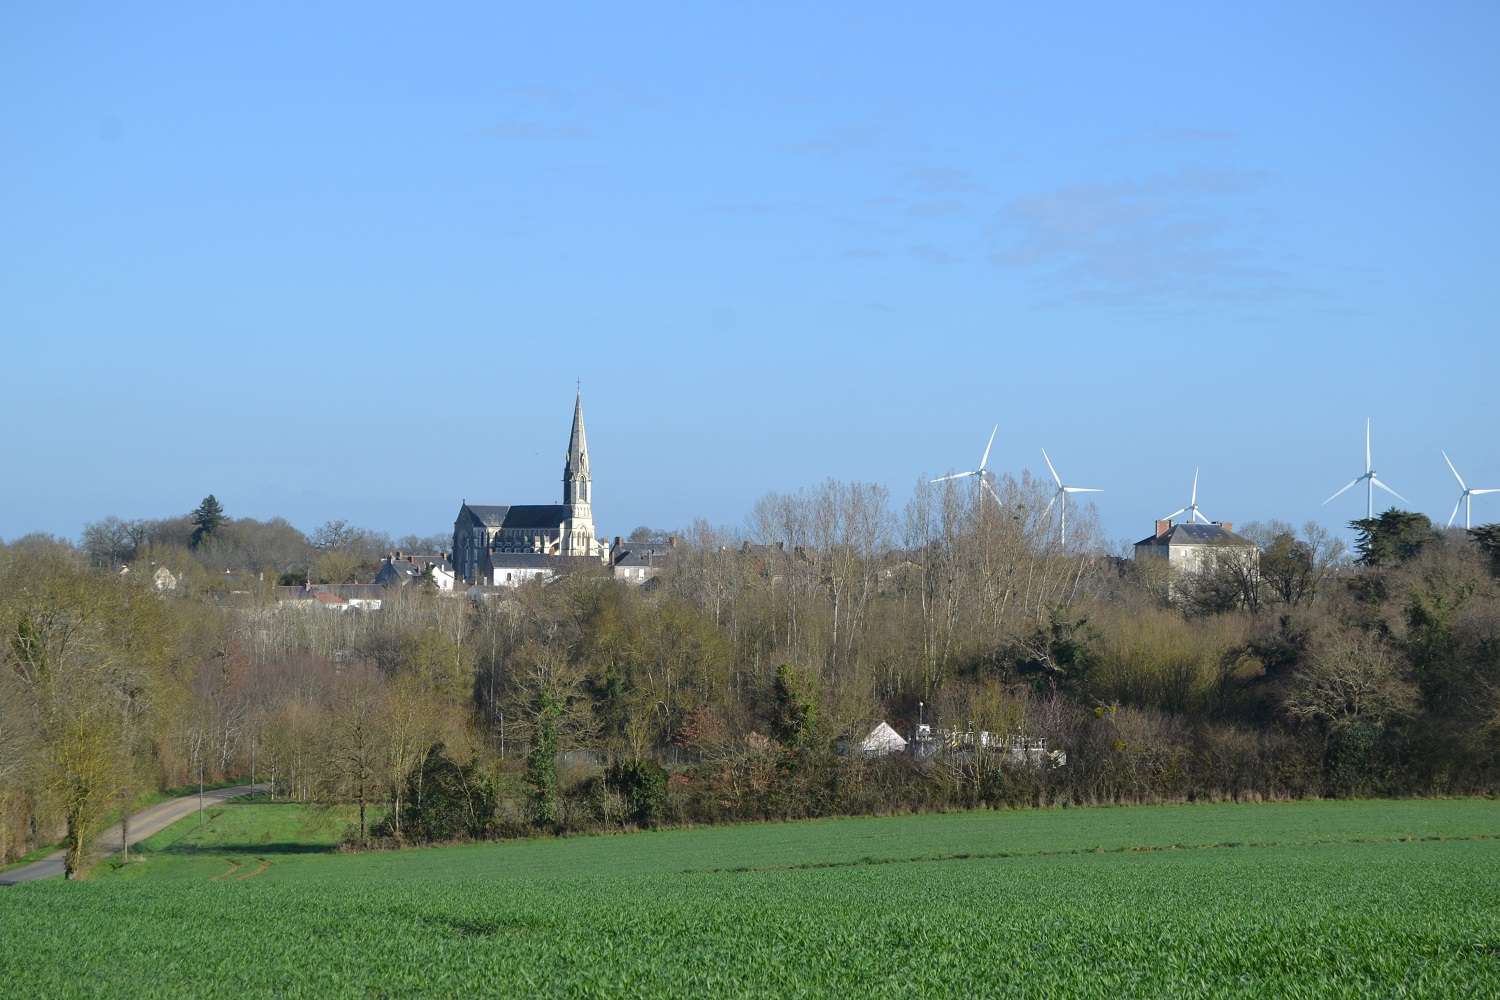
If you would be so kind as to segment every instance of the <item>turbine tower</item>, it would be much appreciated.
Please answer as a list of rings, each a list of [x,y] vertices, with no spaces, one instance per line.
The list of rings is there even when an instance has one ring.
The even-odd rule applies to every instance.
[[[1103,492],[1102,489],[1065,486],[1043,447],[1042,453],[1057,487],[1043,515],[1044,519],[1057,501],[1061,498],[1060,541],[1064,547],[1066,543],[1066,520],[1067,500],[1068,494]]]
[[[1477,489],[1468,487],[1444,450],[1442,453],[1445,460],[1460,486],[1462,491],[1448,520],[1447,527],[1451,527],[1456,516],[1460,503],[1465,507],[1465,530],[1471,529],[1471,505],[1473,496],[1478,495],[1500,492],[1500,488],[1491,488]]]
[[[1205,524],[1212,524],[1211,520],[1201,513],[1196,502],[1196,498],[1199,470],[1195,468],[1190,504],[1161,519],[1170,522],[1176,517],[1185,513],[1189,515],[1188,524],[1196,523],[1199,519]]]
[[[993,429],[977,469],[943,476],[929,481],[935,484],[943,481],[977,477],[983,489],[989,493],[998,505],[1003,506],[998,495],[988,480],[988,472],[987,463],[998,428],[998,423]]]
[[[1367,417],[1366,436],[1366,457],[1364,474],[1352,480],[1322,503],[1326,505],[1340,495],[1361,482],[1365,482],[1367,490],[1367,518],[1373,518],[1373,488],[1379,487],[1403,502],[1409,502],[1393,489],[1380,480],[1372,466],[1370,432],[1370,421]]]

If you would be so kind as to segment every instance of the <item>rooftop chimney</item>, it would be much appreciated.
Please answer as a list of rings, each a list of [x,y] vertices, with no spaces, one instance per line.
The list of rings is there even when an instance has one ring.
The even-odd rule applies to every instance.
[[[1217,523],[1222,527],[1225,532],[1232,532],[1232,522],[1222,521]]]
[[[1157,520],[1155,523],[1155,537],[1160,538],[1167,534],[1172,529],[1172,522],[1169,520]]]

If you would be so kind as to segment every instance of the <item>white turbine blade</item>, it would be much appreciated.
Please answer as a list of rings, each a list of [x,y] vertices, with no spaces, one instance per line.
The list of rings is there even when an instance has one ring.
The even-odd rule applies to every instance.
[[[1177,516],[1188,512],[1191,508],[1184,507],[1160,519],[1170,521]]]
[[[1464,481],[1445,452],[1440,450],[1448,466],[1454,475],[1460,486],[1463,490],[1467,491],[1467,487]]]
[[[1356,485],[1365,478],[1363,477],[1358,477],[1347,484],[1323,502],[1324,506],[1340,495]]]
[[[1051,473],[1057,485],[1061,488],[1063,484],[1055,469],[1050,461],[1050,458],[1046,452],[1044,447],[1042,451],[1044,458]]]
[[[1372,477],[1372,481],[1375,485],[1384,490],[1403,502],[1409,502],[1397,492],[1385,484],[1377,478]]]
[[[1460,507],[1463,503],[1465,496],[1463,493],[1458,498],[1447,522],[1446,527],[1451,527]]]
[[[1203,524],[1211,524],[1212,520],[1195,507],[1194,507],[1192,512],[1195,520],[1201,519]]]
[[[996,434],[998,430],[998,423],[992,430],[992,432],[978,467],[979,472],[987,469],[987,463]]]
[[[997,492],[985,477],[981,476],[979,480],[984,488],[992,497],[998,506],[1004,507],[1003,502]]]
[[[1500,492],[1500,488],[1487,488],[1483,489],[1473,489],[1465,491],[1470,495],[1475,495],[1488,494]]]
[[[1371,471],[1372,464],[1371,447],[1371,428],[1370,419],[1367,417],[1366,440],[1366,469],[1367,473]]]
[[[1199,469],[1195,468],[1190,505],[1191,508],[1196,508],[1196,496],[1199,474]]]
[[[1050,511],[1056,502],[1059,495],[1061,495],[1060,490],[1058,493],[1054,493],[1047,506],[1044,511],[1043,518],[1044,520],[1050,513]]]
[[[946,475],[929,481],[934,484],[945,481],[969,477],[977,475],[979,473],[972,471]]]
[[[1098,488],[1063,487],[1065,493],[1096,493],[1103,492],[1103,490]]]

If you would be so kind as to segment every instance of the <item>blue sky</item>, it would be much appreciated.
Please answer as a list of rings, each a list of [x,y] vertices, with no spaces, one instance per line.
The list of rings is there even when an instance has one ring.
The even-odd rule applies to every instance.
[[[1005,5],[580,6],[268,4],[244,11],[168,4],[10,7],[0,38],[0,380],[0,538],[40,530],[73,536],[91,518],[179,513],[214,491],[233,516],[283,515],[306,529],[334,516],[397,534],[448,531],[459,501],[554,502],[576,378],[583,381],[601,533],[706,520],[737,525],[758,495],[835,477],[885,482],[900,503],[918,476],[971,466],[997,421],[996,467],[1040,470],[1043,445],[1069,480],[1105,488],[1098,511],[1110,539],[1138,538],[1185,497],[1196,464],[1204,510],[1222,519],[1348,520],[1362,501],[1319,502],[1362,469],[1363,419],[1374,417],[1377,469],[1418,509],[1446,518],[1457,490],[1437,451],[1445,447],[1473,486],[1500,486],[1493,399],[1500,132],[1494,126],[1500,8],[1493,4],[1099,5],[1041,10]]]

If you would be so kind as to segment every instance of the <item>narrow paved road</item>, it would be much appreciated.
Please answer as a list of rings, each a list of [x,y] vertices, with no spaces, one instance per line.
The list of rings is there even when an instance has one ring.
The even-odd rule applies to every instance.
[[[194,794],[157,804],[132,816],[129,825],[129,843],[133,845],[151,836],[175,822],[198,811],[199,795]],[[25,866],[0,873],[0,885],[9,885],[64,875],[64,851],[59,851],[40,860]],[[222,788],[203,792],[203,802],[205,808],[231,798],[269,789],[269,783]],[[120,826],[117,822],[93,844],[93,851],[106,855],[118,852],[121,848]]]

